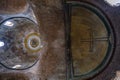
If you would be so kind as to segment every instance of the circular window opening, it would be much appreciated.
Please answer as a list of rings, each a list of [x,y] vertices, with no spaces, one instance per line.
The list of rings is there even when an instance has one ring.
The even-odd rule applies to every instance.
[[[35,23],[31,20],[27,18],[21,17],[17,17],[15,18],[11,18],[4,21],[0,24],[0,63],[5,67],[11,69],[26,69],[31,67],[38,61],[40,52],[42,47],[41,34],[40,36],[39,28],[36,23]]]

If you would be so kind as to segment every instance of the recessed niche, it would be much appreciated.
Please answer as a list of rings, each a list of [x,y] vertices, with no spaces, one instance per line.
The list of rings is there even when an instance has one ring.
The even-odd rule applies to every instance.
[[[78,3],[72,2],[69,4],[68,19],[68,24],[70,24],[71,25],[67,26],[68,32],[67,36],[69,36],[68,39],[68,47],[70,50],[68,51],[71,63],[70,65],[69,63],[69,68],[71,68],[67,71],[70,71],[73,78],[78,78],[82,80],[82,79],[92,77],[96,74],[100,72],[101,70],[105,68],[109,61],[111,57],[114,47],[114,37],[112,28],[109,22],[105,16],[100,10],[93,6],[85,3]]]

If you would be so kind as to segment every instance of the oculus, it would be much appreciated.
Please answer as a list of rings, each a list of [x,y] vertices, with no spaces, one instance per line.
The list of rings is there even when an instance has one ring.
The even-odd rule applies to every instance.
[[[40,36],[39,28],[35,22],[27,18],[23,17],[12,17],[14,18],[10,18],[4,21],[0,24],[0,63],[5,67],[11,69],[26,69],[31,67],[38,61],[40,52],[42,47],[41,34]]]

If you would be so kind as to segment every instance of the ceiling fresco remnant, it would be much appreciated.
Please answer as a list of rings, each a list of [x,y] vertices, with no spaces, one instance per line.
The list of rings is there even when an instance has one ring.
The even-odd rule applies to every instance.
[[[105,22],[112,21],[113,27],[118,30],[117,32],[117,36],[119,32],[119,25],[117,25],[119,22],[118,18],[120,18],[119,13],[120,13],[118,7],[120,4],[120,0],[77,0],[71,1],[73,0],[67,0],[67,4],[63,4],[64,0],[1,0],[0,3],[0,80],[83,80],[89,78],[92,80],[119,80],[119,65],[117,65],[119,62],[119,47],[113,56],[112,51],[114,47],[114,36],[110,27],[106,27]],[[82,7],[72,7],[71,4],[67,5],[72,2],[75,3],[76,1],[81,4],[85,2],[90,5],[83,8],[84,4]],[[71,23],[67,24],[65,22],[66,15],[64,15],[67,10],[68,12],[69,20],[71,20]],[[65,36],[70,37],[70,42]],[[106,66],[110,60],[111,59],[110,65]],[[72,55],[67,56],[69,51]],[[70,74],[67,69],[71,69]],[[115,78],[116,69],[118,71]],[[102,12],[106,15],[101,16]],[[66,9],[67,6],[69,6],[69,10]],[[89,10],[91,6],[95,7]],[[65,25],[69,25],[69,29],[67,26]],[[70,75],[70,78],[66,77]],[[66,46],[67,42],[69,45]],[[111,56],[115,58],[113,58],[112,60]],[[67,31],[65,30],[67,27]],[[100,71],[104,69],[104,71]],[[99,75],[95,74],[99,73]],[[108,57],[107,59],[106,54]],[[71,60],[68,62],[66,61]],[[102,67],[100,66],[105,65]],[[71,32],[66,32],[69,31]],[[119,37],[118,38],[120,41]],[[89,75],[90,72],[90,77]]]

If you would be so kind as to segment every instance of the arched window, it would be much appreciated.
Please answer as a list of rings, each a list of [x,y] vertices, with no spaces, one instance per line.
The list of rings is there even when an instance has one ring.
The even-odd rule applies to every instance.
[[[68,79],[72,79],[74,80],[78,79],[80,80],[92,77],[98,73],[105,68],[105,67],[108,63],[110,59],[114,49],[114,37],[113,30],[109,22],[105,16],[100,10],[93,6],[89,4],[81,2],[68,2],[66,5],[66,17],[67,15],[66,22],[66,34],[67,50],[66,48],[68,58],[67,63],[68,61]]]

